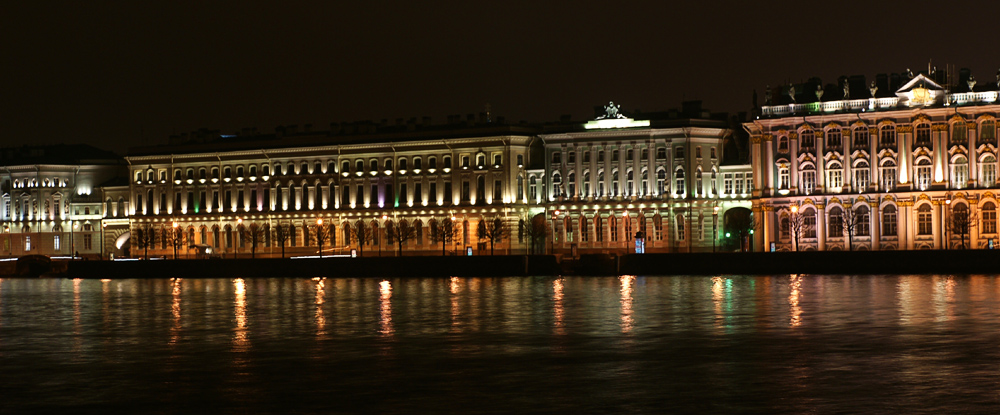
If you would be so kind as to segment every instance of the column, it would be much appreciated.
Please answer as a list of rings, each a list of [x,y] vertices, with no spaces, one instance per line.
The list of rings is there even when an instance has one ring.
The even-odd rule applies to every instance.
[[[872,213],[871,216],[872,220],[870,222],[871,230],[870,234],[872,239],[871,250],[874,251],[880,250],[880,242],[882,218],[882,212],[877,201],[869,202],[869,205]]]
[[[913,205],[911,201],[900,201],[897,205],[900,216],[897,221],[898,227],[899,249],[905,249],[912,250],[914,247],[914,239],[913,230],[914,228]]]
[[[941,250],[944,246],[942,242],[944,239],[942,234],[944,233],[944,222],[943,218],[944,210],[940,201],[936,200],[931,200],[934,207],[933,212],[933,235],[934,247]]]
[[[825,235],[826,231],[825,210],[826,205],[820,200],[816,205],[816,223],[817,251],[825,251]]]

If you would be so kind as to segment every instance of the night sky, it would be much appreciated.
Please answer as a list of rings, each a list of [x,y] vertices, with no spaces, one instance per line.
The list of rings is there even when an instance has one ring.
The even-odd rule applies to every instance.
[[[123,153],[130,146],[166,142],[169,135],[206,127],[232,133],[249,126],[268,133],[279,125],[312,123],[315,129],[326,129],[330,123],[429,116],[442,123],[449,114],[479,113],[490,102],[493,113],[509,120],[548,121],[569,113],[576,119],[591,118],[593,107],[614,99],[624,110],[656,111],[679,107],[681,100],[701,99],[711,111],[748,111],[754,88],[763,96],[763,87],[818,76],[827,84],[842,76],[925,70],[930,59],[941,69],[946,64],[971,68],[979,82],[995,82],[1000,61],[996,41],[1000,36],[1000,2],[923,2],[841,1],[818,7],[819,2],[669,2],[535,2],[309,2],[243,2],[118,2],[112,5],[62,2],[52,7],[29,1],[5,5],[0,22],[3,67],[0,95],[0,134],[3,146],[40,143],[89,143]]]

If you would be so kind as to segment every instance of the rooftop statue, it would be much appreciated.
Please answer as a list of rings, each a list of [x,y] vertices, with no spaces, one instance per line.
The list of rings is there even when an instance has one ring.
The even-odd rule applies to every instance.
[[[824,91],[820,85],[817,85],[817,90],[816,88],[815,94],[817,98],[818,101],[821,101],[822,96],[824,95]]]
[[[874,98],[878,89],[878,88],[876,85],[875,81],[872,81],[869,89],[872,97]]]
[[[796,103],[796,99],[795,97],[796,91],[794,85],[789,84],[791,85],[789,85],[788,93],[793,103]]]
[[[850,87],[849,80],[845,78],[844,80],[843,89],[843,99],[846,99],[845,100],[850,98]]]
[[[766,85],[765,90],[765,95],[764,102],[765,100],[765,105],[771,105],[772,103],[772,93],[771,89],[769,85]],[[998,71],[998,84],[1000,84],[1000,71]]]
[[[597,118],[598,119],[606,119],[627,118],[620,113],[620,105],[616,105],[610,100],[608,105],[604,107],[605,111],[605,115]]]
[[[969,91],[972,92],[974,91],[974,87],[977,83],[977,82],[971,74],[970,77],[968,81],[967,82],[968,88],[969,86]]]

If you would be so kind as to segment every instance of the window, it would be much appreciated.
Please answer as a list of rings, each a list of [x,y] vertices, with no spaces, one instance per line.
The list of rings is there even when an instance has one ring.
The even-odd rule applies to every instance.
[[[677,215],[676,218],[677,240],[681,241],[685,240],[685,234],[684,217],[681,215]]]
[[[842,187],[844,187],[844,171],[840,164],[841,163],[830,163],[830,165],[826,166],[826,189],[832,192],[839,192]]]
[[[724,173],[724,187],[723,194],[726,195],[734,194],[733,179],[733,175],[730,173]]]
[[[897,169],[895,163],[892,159],[887,159],[882,163],[879,186],[883,191],[889,191],[894,189],[897,172]]]
[[[557,151],[553,152],[551,157],[552,159],[552,163],[555,164],[560,164],[561,162],[561,152]]]
[[[580,224],[581,242],[589,242],[589,224],[590,220],[585,217],[580,217]]]
[[[997,234],[997,224],[996,207],[993,202],[986,202],[982,208],[982,231],[986,234]]]
[[[853,148],[867,148],[870,142],[869,137],[869,131],[868,127],[858,127],[853,130]]]
[[[984,120],[980,126],[980,141],[991,143],[996,143],[996,130],[995,121],[991,120]]]
[[[60,242],[60,235],[54,235],[53,239],[54,249],[55,250],[57,251],[61,249]]]
[[[788,137],[786,136],[781,136],[778,141],[778,145],[777,150],[780,153],[787,153],[789,150],[789,146]]]
[[[466,168],[470,167],[470,157],[467,155],[462,155],[461,158],[461,166],[462,168]]]
[[[684,194],[686,186],[685,185],[685,174],[683,169],[678,169],[675,173],[675,194],[680,195]]]
[[[962,156],[958,156],[952,161],[951,170],[952,187],[956,189],[961,189],[966,187],[968,182],[968,161],[966,157]]]
[[[988,155],[983,158],[980,166],[981,178],[981,186],[986,187],[992,187],[995,185],[997,176],[997,167],[996,158],[992,155]]]
[[[880,135],[879,140],[880,146],[887,147],[892,147],[896,145],[896,133],[894,125],[884,125],[880,130]]]
[[[710,150],[710,155],[712,159],[716,159],[717,157],[717,150],[715,147],[711,147]]]
[[[370,172],[374,172],[378,171],[378,161],[374,159],[373,159],[369,161],[369,170]]]
[[[780,220],[780,239],[790,239],[790,221],[788,216],[783,215]]]
[[[568,154],[568,163],[575,163],[576,159],[576,152],[574,151],[570,151]]]
[[[918,210],[918,235],[932,235],[932,217],[931,208],[929,204],[923,204]]]
[[[675,158],[684,158],[685,156],[684,147],[677,146],[679,147],[675,147]]]
[[[585,163],[589,163],[591,160],[591,152],[589,151],[585,151],[583,154],[583,162]]]
[[[237,177],[241,178],[244,177],[244,167],[242,166],[238,166],[237,169]]]
[[[602,150],[598,152],[598,160],[596,160],[600,163],[605,161],[605,152]]]
[[[828,221],[828,237],[841,237],[843,234],[843,212],[840,207],[834,206],[830,211]]]
[[[807,149],[811,149],[815,147],[815,133],[811,130],[803,130],[800,136],[800,147],[805,150]],[[713,149],[713,158],[714,156],[714,147]]]
[[[618,162],[619,160],[619,150],[616,149],[612,151],[612,162]]]
[[[517,165],[518,167],[522,167],[524,164],[523,157],[524,159],[523,155],[519,154],[518,156],[517,154]]]
[[[897,210],[895,206],[891,205],[887,205],[883,210],[882,219],[882,236],[897,236]]]
[[[789,189],[790,185],[789,182],[789,168],[785,165],[780,165],[778,169],[778,189]]]
[[[350,163],[347,161],[343,161],[341,167],[341,173],[348,173],[350,169]]]
[[[703,176],[702,172],[699,167],[699,169],[696,173],[696,181],[694,191],[695,196],[704,195],[703,180]]]
[[[399,158],[398,163],[398,168],[401,170],[406,170],[407,168],[407,159],[405,158]]]
[[[656,149],[656,159],[661,160],[667,159],[666,158],[666,148],[662,147]]]
[[[418,157],[415,157],[413,161],[413,168],[416,170],[422,169],[422,159]]]
[[[931,164],[930,159],[924,158],[917,161],[916,166],[916,184],[919,190],[926,190],[929,186],[931,182]]]
[[[840,150],[842,147],[842,134],[840,128],[830,128],[826,133],[826,147],[830,149]]]
[[[435,169],[437,168],[437,164],[436,159],[435,157],[430,157],[428,160],[428,164],[430,169]]]
[[[702,158],[702,147],[698,146],[695,147],[696,157],[698,159]]]
[[[448,169],[452,168],[452,160],[451,156],[444,156],[443,159],[443,168],[447,168]]]
[[[923,123],[915,127],[915,145],[922,146],[930,146],[931,141],[930,124]]]
[[[612,215],[608,218],[609,222],[610,234],[610,238],[612,242],[617,242],[618,238],[618,234],[617,217]]]
[[[634,157],[634,150],[632,149],[628,149],[626,152],[626,161],[633,161]]]
[[[665,188],[666,184],[666,171],[662,168],[657,171],[656,175],[657,185],[657,194],[661,195],[667,193]]]
[[[393,162],[391,159],[387,159],[385,160],[384,161],[384,170],[392,170],[393,168]]]
[[[870,182],[870,168],[868,163],[862,160],[855,165],[853,170],[854,176],[854,190],[861,192],[866,191]]]
[[[816,238],[816,210],[810,208],[803,213],[802,232],[804,238]]]
[[[356,160],[355,167],[355,172],[360,173],[364,171],[364,161],[362,160]]]
[[[84,238],[84,249],[87,250],[91,250],[93,249],[92,244],[92,235],[88,234],[85,234],[83,240]]]
[[[801,186],[805,194],[811,194],[814,192],[816,184],[816,172],[814,167],[810,166],[805,166],[802,171]]]
[[[224,178],[227,179],[231,179],[232,177],[232,171],[231,167],[227,166],[225,166],[223,171],[224,173]]]
[[[854,234],[858,236],[870,236],[870,209],[866,206],[860,206],[855,209],[856,223]]]
[[[529,199],[532,200],[537,200],[537,179],[534,175],[529,178]]]
[[[967,145],[968,136],[967,131],[967,125],[965,121],[959,121],[952,124],[950,142],[954,145]]]

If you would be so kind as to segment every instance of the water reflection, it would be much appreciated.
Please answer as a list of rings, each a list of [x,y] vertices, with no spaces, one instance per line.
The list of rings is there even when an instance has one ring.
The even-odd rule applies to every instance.
[[[553,293],[554,333],[560,335],[565,334],[564,319],[563,296],[563,279],[560,278],[553,281]]]
[[[621,283],[621,287],[620,291],[621,295],[621,329],[622,333],[628,333],[632,331],[634,325],[633,316],[633,300],[632,296],[633,292],[633,284],[635,280],[635,275],[624,275],[619,277]]]
[[[323,307],[325,300],[325,278],[314,279],[316,282],[315,291],[316,289],[315,297],[316,313],[315,311],[316,331],[318,337],[322,337],[326,335],[326,318],[324,314]]]
[[[175,345],[179,342],[181,330],[181,278],[174,278],[171,282],[172,287],[171,292],[171,324],[169,345]]]
[[[242,278],[238,278],[233,281],[235,296],[234,304],[236,309],[234,310],[236,325],[233,338],[233,350],[236,352],[246,352],[250,347],[250,343],[248,335],[247,307],[246,290],[246,283]]]
[[[793,274],[789,277],[790,279],[789,284],[790,288],[788,301],[790,309],[790,327],[799,327],[802,323],[802,309],[800,305],[800,292],[802,280],[801,276],[797,274]]]
[[[384,336],[391,336],[394,331],[392,323],[392,310],[391,303],[392,289],[390,281],[381,281],[379,287],[380,325],[379,333]]]

